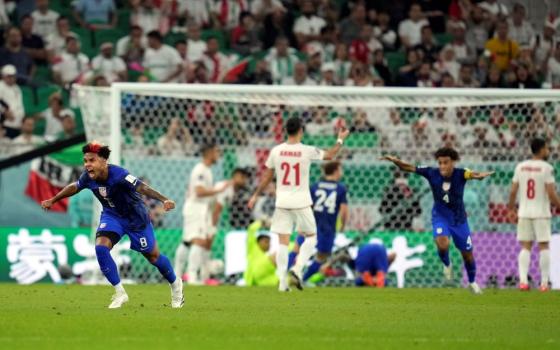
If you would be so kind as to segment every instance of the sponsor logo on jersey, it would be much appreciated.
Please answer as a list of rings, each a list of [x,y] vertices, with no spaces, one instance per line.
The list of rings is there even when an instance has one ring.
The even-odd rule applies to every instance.
[[[450,190],[451,184],[450,182],[444,182],[442,186],[442,189],[447,192],[448,191]]]
[[[101,223],[99,227],[101,229],[105,228],[107,225],[106,223]]]
[[[106,197],[107,195],[106,187],[99,187],[98,189],[100,194],[102,197]]]

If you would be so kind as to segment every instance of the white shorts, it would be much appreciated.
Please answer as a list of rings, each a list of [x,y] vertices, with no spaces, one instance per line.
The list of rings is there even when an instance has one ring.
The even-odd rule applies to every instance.
[[[300,209],[288,209],[276,208],[272,219],[270,232],[278,234],[291,234],[294,230],[301,234],[316,234],[317,231],[315,219],[311,207]]]
[[[210,238],[214,236],[216,231],[212,226],[211,218],[209,214],[201,217],[199,216],[184,216],[183,231],[182,239],[186,242],[190,242],[194,239],[205,239]]]
[[[535,241],[540,242],[549,242],[551,239],[551,219],[549,218],[532,219],[528,218],[519,218],[517,226],[517,241],[526,241],[531,242]]]

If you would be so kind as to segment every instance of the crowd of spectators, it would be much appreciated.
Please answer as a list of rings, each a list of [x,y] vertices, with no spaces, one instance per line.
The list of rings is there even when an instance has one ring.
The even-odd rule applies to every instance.
[[[560,20],[556,19],[560,5],[548,1],[546,7],[539,2],[526,0],[393,0],[389,1],[295,0],[74,0],[38,0],[20,1],[0,0],[0,68],[3,76],[0,85],[0,111],[2,123],[1,138],[15,139],[35,121],[45,119],[46,127],[39,139],[23,138],[25,143],[49,141],[75,133],[75,115],[64,106],[63,98],[51,96],[44,112],[26,116],[20,86],[35,86],[38,67],[49,71],[49,83],[59,86],[64,96],[75,83],[106,86],[119,81],[194,83],[222,83],[353,86],[468,87],[560,88],[560,49],[558,35]],[[171,121],[169,131],[156,142],[162,152],[184,137],[194,143],[197,135],[188,135],[182,122]],[[357,113],[354,127],[359,132],[363,130],[375,131],[361,112]],[[94,49],[84,47],[83,41],[91,34],[101,38]],[[123,33],[121,37],[104,40],[102,33]],[[409,132],[408,137],[422,139],[421,135]],[[427,119],[436,124],[431,114]],[[419,119],[413,125],[423,125]]]

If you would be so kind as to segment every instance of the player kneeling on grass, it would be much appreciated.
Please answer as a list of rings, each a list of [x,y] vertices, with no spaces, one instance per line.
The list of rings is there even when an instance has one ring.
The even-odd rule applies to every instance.
[[[438,163],[438,168],[417,166],[407,163],[393,156],[385,156],[380,159],[392,162],[404,171],[418,174],[426,178],[430,185],[434,200],[434,205],[432,211],[432,218],[433,234],[440,258],[444,266],[444,276],[448,281],[452,281],[452,271],[449,256],[449,237],[451,236],[455,245],[462,255],[469,282],[469,289],[476,294],[482,294],[481,289],[475,281],[476,271],[476,266],[473,254],[473,247],[463,199],[464,188],[468,180],[475,179],[480,180],[494,173],[492,172],[474,172],[468,169],[456,168],[455,164],[459,159],[459,153],[454,149],[445,147],[436,151],[435,156]]]
[[[367,286],[380,288],[384,288],[386,284],[386,275],[391,264],[394,261],[396,254],[392,253],[388,254],[384,244],[369,243],[359,248],[356,259],[352,262],[357,276],[355,280],[356,286]]]
[[[42,202],[42,207],[47,210],[51,208],[53,204],[62,199],[73,195],[86,188],[90,189],[103,206],[99,225],[96,235],[96,256],[102,272],[116,290],[109,308],[119,308],[130,299],[121,283],[117,267],[110,253],[111,249],[125,234],[129,236],[131,243],[131,249],[138,251],[153,265],[157,267],[164,278],[170,283],[172,296],[170,305],[174,308],[179,308],[183,306],[184,302],[181,279],[176,277],[170,262],[166,256],[160,254],[148,213],[140,194],[161,201],[165,210],[169,211],[175,207],[174,201],[170,200],[133,176],[125,169],[107,162],[110,152],[109,148],[93,141],[82,148],[85,170],[77,181],[67,186],[51,199]]]
[[[551,238],[551,211],[550,207],[551,201],[556,208],[560,208],[560,200],[555,190],[554,167],[546,161],[550,152],[545,140],[538,138],[531,141],[532,159],[521,162],[516,166],[512,183],[508,206],[510,219],[514,222],[518,217],[517,232],[517,239],[522,247],[518,256],[519,288],[523,291],[529,290],[528,275],[530,260],[530,252],[534,241],[538,242],[539,252],[539,261],[541,276],[540,290],[544,292],[549,290],[550,255],[549,248],[549,242]],[[519,208],[517,214],[515,210],[515,203],[519,191]]]

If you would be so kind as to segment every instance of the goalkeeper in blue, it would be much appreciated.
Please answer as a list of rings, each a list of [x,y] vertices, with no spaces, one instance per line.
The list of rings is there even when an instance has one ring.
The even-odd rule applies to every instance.
[[[317,225],[317,236],[316,253],[311,265],[307,269],[302,279],[306,281],[316,273],[320,272],[321,268],[326,262],[332,252],[336,236],[338,219],[340,218],[340,231],[343,231],[349,216],[346,187],[340,181],[343,175],[342,165],[337,160],[324,164],[323,169],[324,177],[319,181],[312,185],[310,190],[313,203],[313,212]],[[295,246],[290,256],[290,266],[294,262],[299,250],[305,239],[302,235],[298,235]]]
[[[82,148],[85,169],[77,181],[68,185],[52,198],[41,203],[43,209],[48,210],[53,204],[62,199],[73,195],[86,188],[92,191],[103,207],[96,235],[95,249],[97,258],[101,271],[114,288],[115,292],[109,309],[119,308],[129,300],[128,296],[120,280],[117,266],[111,255],[110,251],[120,240],[125,234],[130,238],[131,249],[141,253],[150,263],[156,267],[164,278],[169,282],[171,289],[171,308],[181,308],[184,303],[184,299],[181,279],[176,276],[168,258],[159,252],[154,232],[147,209],[144,205],[141,195],[156,199],[163,203],[163,207],[167,212],[175,207],[175,203],[133,176],[126,169],[107,163],[110,153],[110,148],[93,141]]]
[[[391,161],[402,170],[420,175],[427,179],[432,191],[434,202],[432,213],[432,220],[433,234],[440,259],[444,266],[443,272],[446,280],[452,281],[452,268],[449,257],[450,236],[457,249],[461,252],[468,277],[469,289],[476,294],[482,294],[481,289],[475,281],[476,271],[476,265],[473,253],[473,247],[463,199],[464,188],[468,180],[482,180],[494,172],[476,172],[462,168],[456,168],[455,164],[459,159],[459,153],[454,149],[445,147],[436,151],[435,158],[438,163],[438,168],[433,167],[415,166],[405,162],[393,156],[385,156],[380,159]]]

